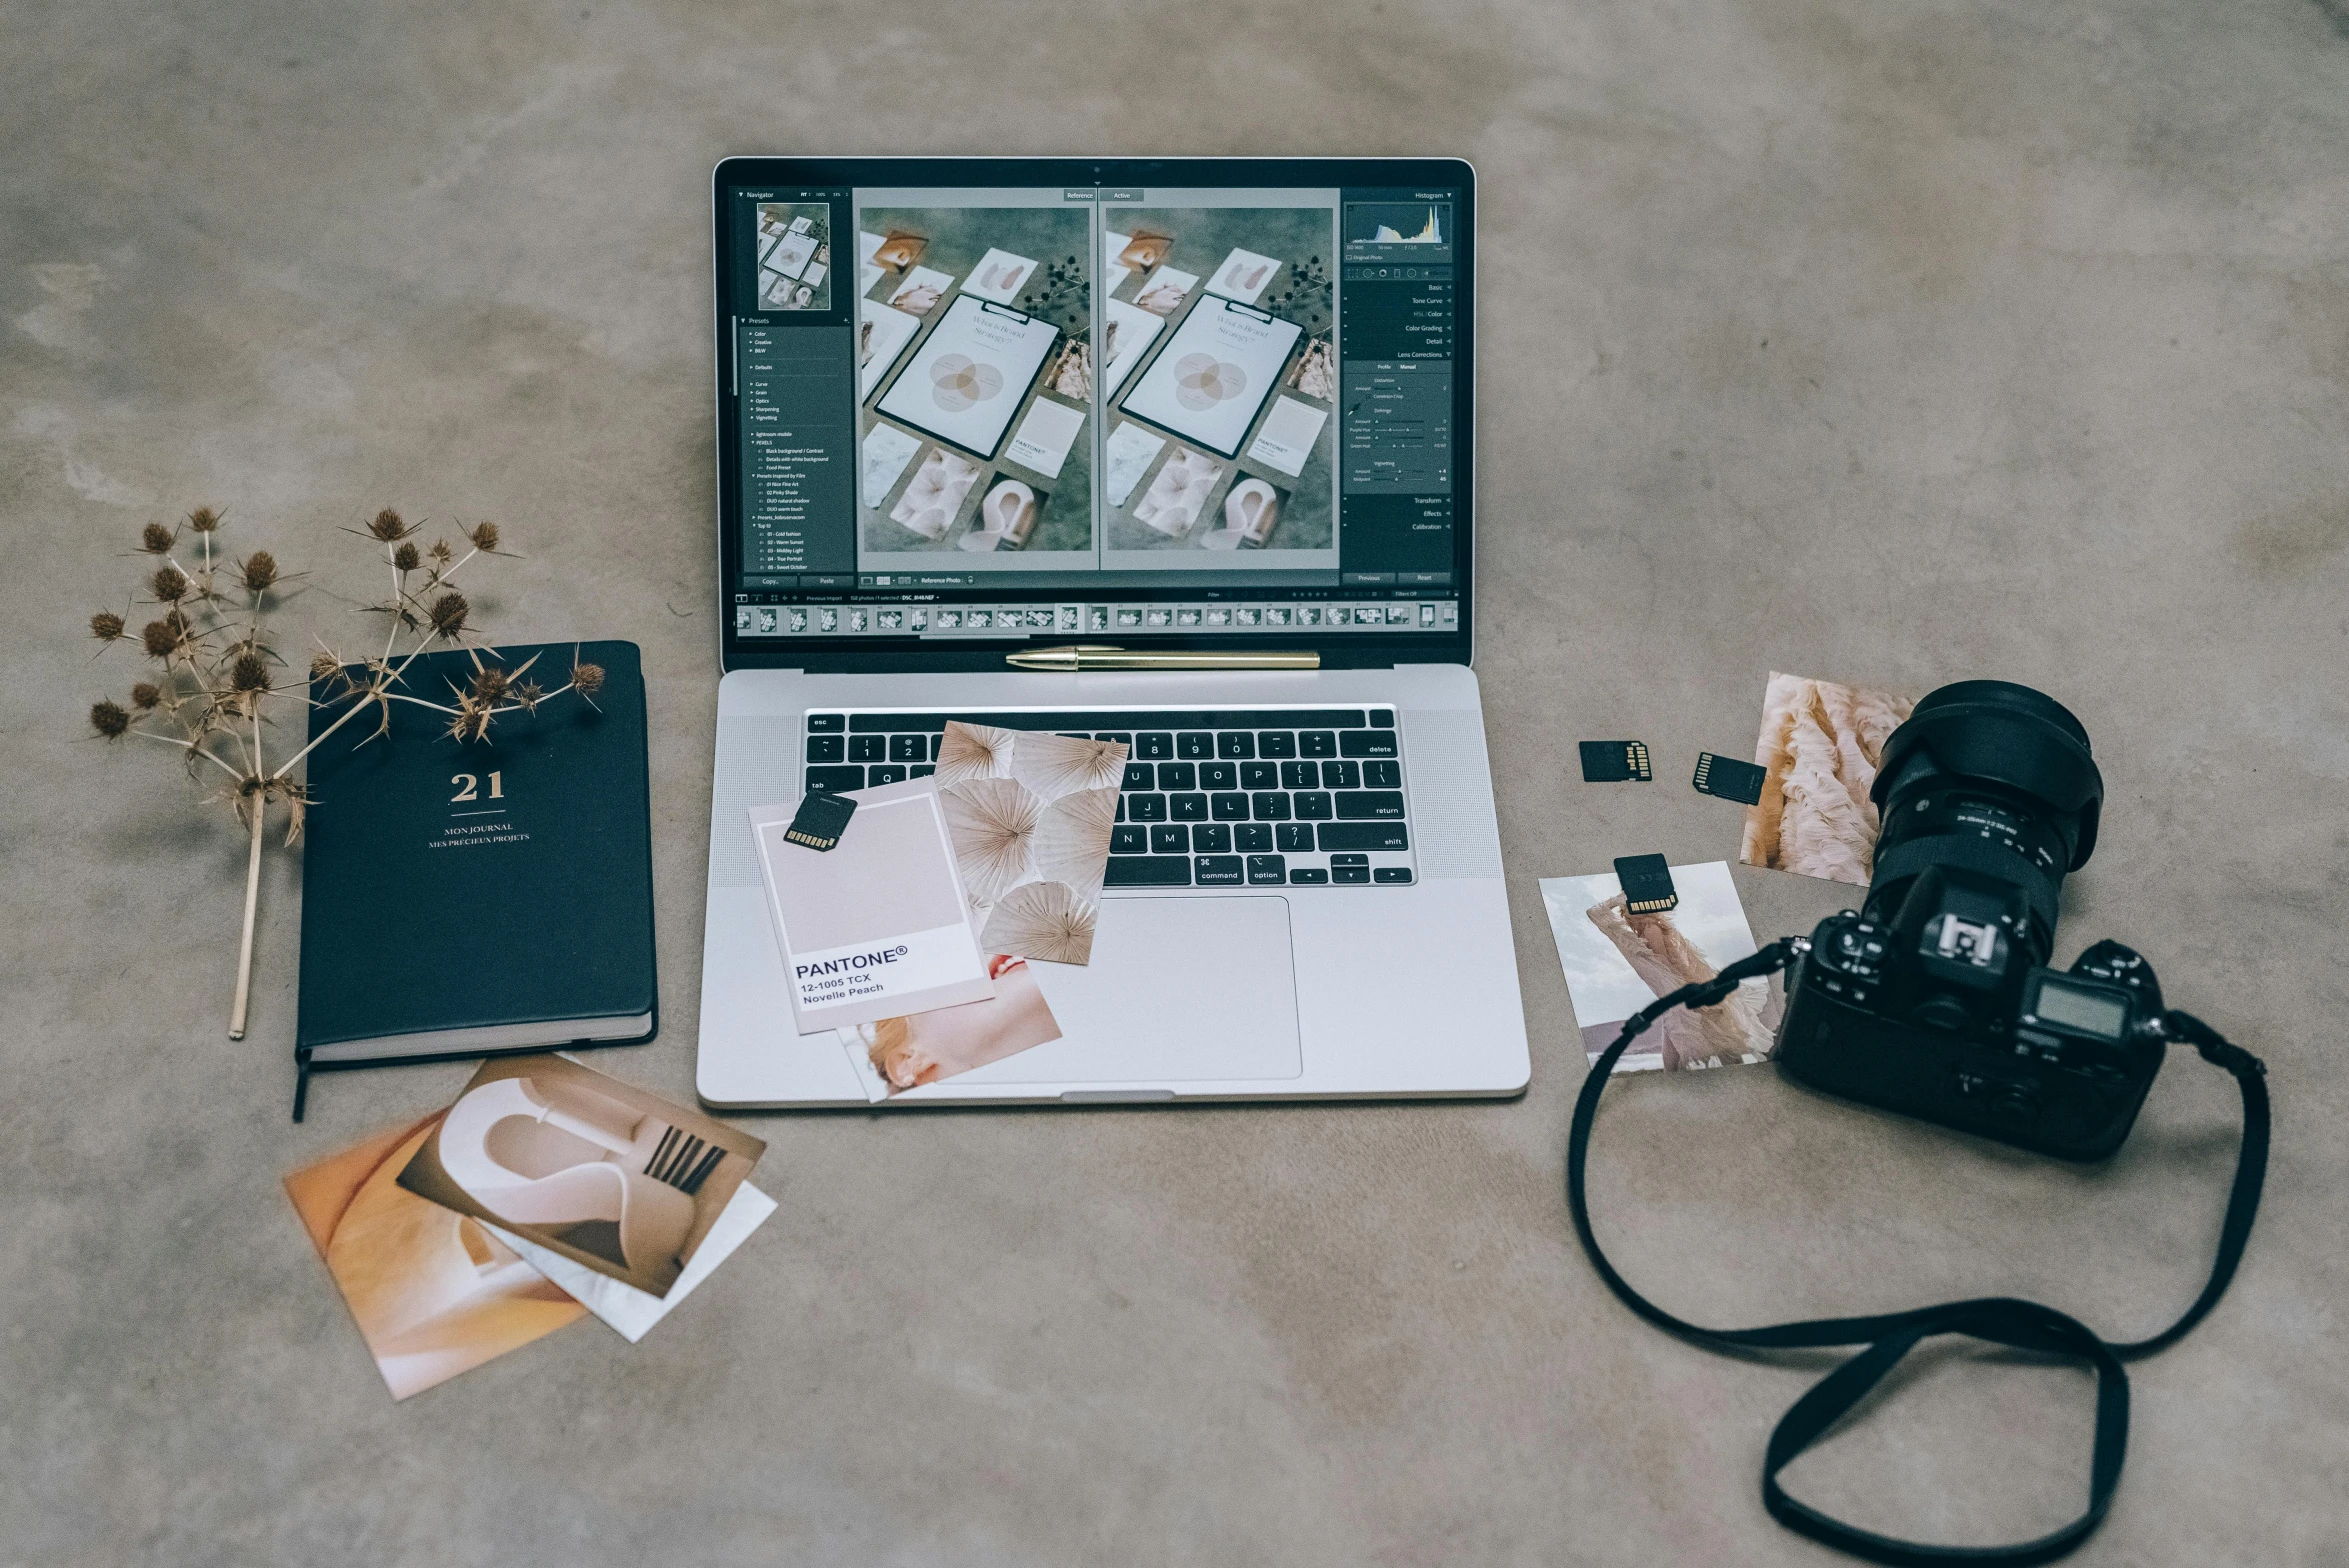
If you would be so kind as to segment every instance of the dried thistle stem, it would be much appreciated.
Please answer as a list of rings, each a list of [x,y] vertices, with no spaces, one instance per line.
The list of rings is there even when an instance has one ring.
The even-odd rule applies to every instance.
[[[263,844],[265,796],[256,792],[248,797],[251,826],[250,844],[236,983],[228,1032],[230,1040],[242,1040],[245,1035],[249,1001]]]
[[[263,840],[270,802],[283,798],[290,814],[284,842],[295,842],[310,798],[293,776],[312,752],[362,712],[376,712],[389,733],[392,701],[407,702],[450,715],[449,732],[460,740],[485,740],[491,720],[506,713],[535,711],[538,704],[572,690],[589,700],[602,672],[574,660],[573,682],[550,694],[519,678],[533,660],[512,671],[487,666],[475,650],[474,676],[455,709],[397,690],[415,660],[437,647],[473,647],[479,636],[467,598],[451,584],[477,554],[502,555],[498,525],[485,520],[461,531],[470,546],[462,555],[444,538],[423,549],[410,542],[417,529],[387,508],[358,531],[384,543],[393,591],[389,602],[371,607],[389,622],[383,655],[349,667],[327,648],[313,661],[305,701],[346,704],[312,739],[272,766],[262,731],[265,702],[285,690],[271,675],[270,623],[289,576],[268,551],[254,551],[238,561],[214,548],[221,513],[204,506],[185,520],[198,536],[200,564],[182,566],[173,547],[179,529],[152,522],[141,531],[139,551],[154,562],[145,583],[162,614],[133,634],[126,613],[104,611],[89,618],[90,631],[103,643],[127,643],[157,665],[156,679],[134,684],[127,705],[108,699],[91,705],[88,722],[106,740],[132,735],[181,748],[192,776],[197,758],[229,775],[232,785],[219,791],[249,828],[249,855],[229,1037],[244,1038],[250,1006]],[[414,634],[415,645],[401,653],[403,634]]]
[[[245,776],[217,755],[193,741],[159,734],[133,726],[125,732],[130,735],[180,747],[189,751],[192,755],[213,763],[241,783]]]

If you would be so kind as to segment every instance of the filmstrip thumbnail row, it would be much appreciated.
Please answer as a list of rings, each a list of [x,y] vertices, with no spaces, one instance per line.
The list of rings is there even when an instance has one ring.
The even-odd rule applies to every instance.
[[[736,633],[745,636],[841,635],[914,635],[937,638],[1119,631],[1124,630],[1256,634],[1302,628],[1321,630],[1445,633],[1458,631],[1457,601],[1397,602],[1364,604],[1231,605],[1204,604],[933,606],[794,605],[735,607]]]

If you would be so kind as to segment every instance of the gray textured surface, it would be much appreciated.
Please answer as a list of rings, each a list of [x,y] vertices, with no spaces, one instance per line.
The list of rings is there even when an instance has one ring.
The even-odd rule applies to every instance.
[[[1755,1474],[1766,1430],[1812,1374],[1707,1358],[1634,1324],[1572,1252],[1557,1181],[1576,1039],[1533,881],[1636,851],[1733,854],[1738,815],[1679,782],[1698,747],[1744,748],[1770,667],[1906,689],[1988,672],[2050,686],[2086,719],[2111,782],[2104,848],[2070,890],[2065,951],[2106,933],[2142,946],[2189,1004],[2268,1056],[2282,1111],[2270,1201],[2238,1288],[2207,1328],[2139,1372],[2130,1473],[2090,1563],[2349,1562],[2344,1161],[2344,599],[2349,565],[2349,22],[2328,5],[1699,3],[625,6],[121,5],[0,5],[0,487],[9,589],[1,640],[0,1562],[29,1564],[842,1562],[924,1564],[1824,1561],[1761,1517]],[[778,1218],[638,1349],[587,1322],[395,1408],[278,1190],[284,1170],[451,1094],[461,1067],[335,1079],[303,1128],[286,1124],[297,875],[272,853],[254,1036],[222,1039],[242,843],[156,755],[83,742],[80,709],[131,676],[93,657],[82,620],[127,589],[135,527],[205,500],[233,508],[238,548],[266,545],[356,594],[345,524],[379,505],[502,522],[523,551],[484,616],[514,639],[608,634],[641,641],[652,686],[665,1033],[610,1068],[689,1094],[713,694],[705,173],[722,152],[794,149],[1461,152],[1484,172],[1483,663],[1536,1076],[1522,1102],[1462,1107],[757,1119]],[[2225,1081],[2178,1061],[2113,1166],[2077,1174],[1800,1097],[1763,1070],[1634,1082],[1607,1109],[1595,1183],[1621,1261],[1669,1302],[1710,1321],[1898,1305],[1991,1287],[2050,1299],[2117,1334],[2164,1320],[2202,1270],[2234,1141]],[[2084,1481],[2085,1381],[1943,1357],[1869,1423],[1797,1467],[1804,1493],[1886,1527],[1983,1540],[2066,1517]],[[1665,775],[1648,789],[1569,783],[1571,740],[1641,735]],[[1758,933],[1805,926],[1841,901],[1825,884],[1740,872]],[[399,922],[462,918],[409,899]]]

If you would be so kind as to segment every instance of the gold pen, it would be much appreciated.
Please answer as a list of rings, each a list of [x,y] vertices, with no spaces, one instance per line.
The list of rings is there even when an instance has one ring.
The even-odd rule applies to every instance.
[[[1077,645],[1057,648],[1017,652],[1006,655],[1008,664],[1024,670],[1062,672],[1124,670],[1312,670],[1321,667],[1318,651],[1132,651],[1105,645]]]

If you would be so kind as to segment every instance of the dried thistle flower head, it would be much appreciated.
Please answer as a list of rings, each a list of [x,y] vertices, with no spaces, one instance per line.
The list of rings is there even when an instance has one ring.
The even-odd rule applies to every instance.
[[[455,637],[463,631],[470,607],[461,593],[450,589],[435,599],[428,609],[428,616],[435,633],[445,637]]]
[[[208,506],[199,506],[188,515],[189,526],[196,532],[205,533],[216,531],[221,525],[222,517],[218,510]]]
[[[471,696],[478,702],[493,703],[505,696],[511,688],[509,676],[503,668],[493,664],[486,664],[476,670],[471,685]]]
[[[404,573],[416,570],[421,563],[421,554],[413,542],[400,542],[393,553],[393,564],[398,571]]]
[[[483,522],[478,524],[468,532],[469,539],[476,548],[485,551],[496,551],[500,537],[498,526],[493,522]]]
[[[266,551],[256,551],[243,562],[240,569],[243,586],[251,593],[261,593],[273,586],[279,578],[279,568],[272,554]]]
[[[454,558],[453,547],[444,539],[438,539],[431,545],[429,553],[437,563],[446,564]]]
[[[176,603],[187,596],[191,585],[185,574],[175,567],[167,565],[156,569],[150,580],[150,587],[155,599],[165,603]]]
[[[154,683],[148,682],[135,683],[131,690],[131,698],[134,707],[143,712],[152,710],[160,704],[162,693],[160,687]]]
[[[265,690],[270,685],[270,673],[267,661],[258,652],[248,651],[238,655],[231,666],[230,683],[234,690],[243,693]]]
[[[99,734],[109,739],[118,738],[128,731],[131,720],[127,711],[110,698],[93,704],[89,716],[92,724]]]
[[[405,538],[413,531],[397,511],[385,507],[367,525],[368,531],[375,539],[388,543],[393,543]]]
[[[169,526],[156,522],[150,522],[142,529],[140,547],[143,552],[160,555],[170,550],[175,542],[175,532]]]
[[[126,621],[124,615],[108,610],[102,610],[92,616],[89,623],[92,634],[102,642],[113,642],[125,636]]]
[[[179,647],[181,639],[179,626],[170,618],[150,622],[142,629],[141,636],[144,650],[148,656],[159,659],[166,658]]]
[[[601,690],[606,678],[603,668],[592,663],[579,662],[574,664],[570,673],[571,683],[582,694],[591,697]]]
[[[323,680],[332,678],[340,672],[341,664],[337,657],[330,651],[322,650],[312,656],[309,666],[309,673],[312,680]]]
[[[544,696],[544,688],[538,682],[527,680],[515,682],[511,689],[512,700],[526,711],[533,711]]]

